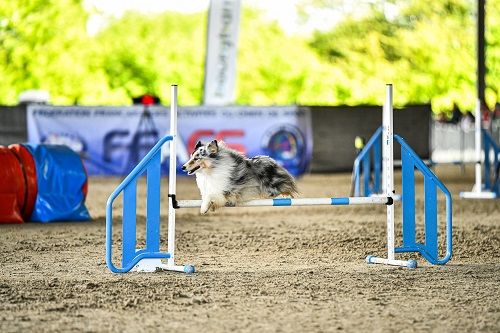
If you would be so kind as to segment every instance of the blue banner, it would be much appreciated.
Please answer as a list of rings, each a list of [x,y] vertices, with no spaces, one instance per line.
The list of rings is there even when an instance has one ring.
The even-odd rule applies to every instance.
[[[87,171],[90,175],[126,175],[162,136],[169,134],[170,109],[160,106],[146,108],[142,106],[122,107],[96,107],[29,105],[28,110],[28,139],[30,143],[65,144],[81,155],[85,163]],[[241,152],[250,157],[258,155],[267,155],[275,159],[295,176],[302,174],[308,170],[312,154],[312,144],[311,119],[309,109],[294,106],[286,107],[180,107],[178,111],[178,167],[188,160],[189,156],[198,140],[204,142],[215,139],[224,141],[228,146]],[[164,171],[168,170],[168,145],[163,149]]]

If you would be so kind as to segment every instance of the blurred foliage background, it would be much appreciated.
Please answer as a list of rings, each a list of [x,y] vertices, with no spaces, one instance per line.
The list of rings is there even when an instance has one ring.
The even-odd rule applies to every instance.
[[[373,1],[361,15],[345,15],[340,22],[328,31],[319,31],[306,35],[295,35],[284,32],[277,23],[269,20],[258,10],[246,7],[243,1],[240,32],[237,83],[237,103],[257,105],[290,104],[315,105],[337,105],[382,104],[384,83],[391,82],[396,86],[395,103],[401,105],[431,102],[435,111],[450,110],[455,102],[463,111],[474,106],[476,71],[475,48],[475,0],[444,0],[430,1],[408,0]],[[10,0],[0,2],[0,104],[16,104],[19,93],[27,89],[49,90],[53,104],[130,104],[133,97],[147,93],[155,94],[168,104],[169,84],[180,84],[179,102],[184,105],[201,104],[205,53],[206,13],[185,14],[170,12],[148,15],[130,12],[114,20],[94,36],[87,33],[87,20],[90,14],[80,0]],[[487,0],[487,63],[487,102],[491,107],[500,97],[500,0]],[[339,0],[302,0],[299,4],[304,20],[315,20],[314,13],[321,9],[330,10],[347,2]],[[386,9],[387,3],[393,7],[389,15]]]

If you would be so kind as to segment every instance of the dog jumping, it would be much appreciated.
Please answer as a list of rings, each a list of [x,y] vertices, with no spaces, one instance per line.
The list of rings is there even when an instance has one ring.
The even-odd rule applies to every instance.
[[[268,199],[280,196],[295,197],[298,193],[297,186],[293,177],[273,159],[267,156],[256,156],[252,158],[248,158],[236,151],[227,147],[223,141],[214,140],[203,145],[199,140],[189,160],[181,167],[189,175],[196,174],[196,182],[201,194],[202,200],[200,213],[205,214],[210,210],[214,211],[218,208],[226,206],[235,206],[252,199],[264,198]]]

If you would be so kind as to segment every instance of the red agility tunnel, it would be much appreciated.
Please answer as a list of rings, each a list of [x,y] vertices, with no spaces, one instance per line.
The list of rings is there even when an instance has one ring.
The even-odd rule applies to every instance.
[[[31,154],[27,148],[20,144],[9,145],[9,149],[15,154],[17,158],[20,163],[23,174],[24,184],[25,182],[24,199],[24,203],[23,207],[21,211],[23,219],[28,222],[34,207],[37,196],[38,191],[37,184],[37,178],[36,167],[35,162]]]
[[[26,189],[26,185],[21,164],[16,155],[8,148],[0,145],[0,223],[23,223],[23,217],[22,212],[25,207],[26,197],[25,199]]]

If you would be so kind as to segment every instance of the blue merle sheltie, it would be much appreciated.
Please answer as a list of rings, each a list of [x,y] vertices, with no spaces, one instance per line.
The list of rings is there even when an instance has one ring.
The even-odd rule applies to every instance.
[[[248,158],[236,151],[227,147],[222,141],[214,140],[205,144],[198,142],[188,161],[181,168],[190,175],[195,174],[197,185],[200,191],[202,199],[200,213],[205,214],[210,210],[215,211],[218,207],[231,206],[236,206],[248,200],[262,198],[274,198],[280,196],[295,197],[298,193],[297,186],[293,177],[273,159],[267,156],[256,156],[252,158]]]

